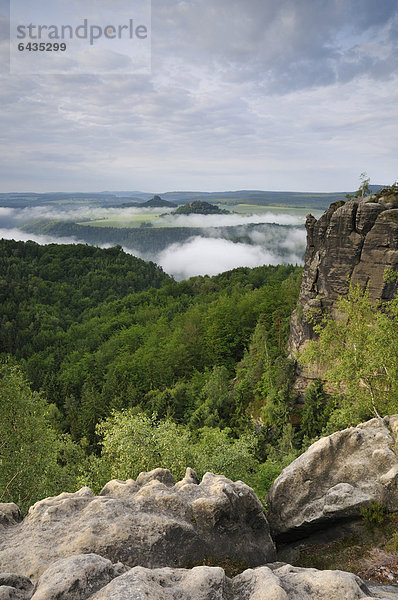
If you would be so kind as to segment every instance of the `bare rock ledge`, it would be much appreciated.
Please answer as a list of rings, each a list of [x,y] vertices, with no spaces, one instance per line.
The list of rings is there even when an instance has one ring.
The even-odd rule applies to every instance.
[[[356,575],[339,571],[322,571],[293,567],[287,564],[275,563],[253,569],[249,569],[230,580],[221,568],[200,566],[190,570],[165,568],[151,569],[139,566],[128,569],[119,564],[114,565],[108,560],[94,554],[78,555],[57,561],[43,573],[35,586],[27,579],[0,575],[0,599],[41,600],[234,600],[330,600],[385,599],[395,597],[394,589],[384,592],[376,589],[374,594]]]
[[[350,573],[299,568],[275,561],[275,550],[261,503],[250,488],[241,482],[234,483],[224,477],[207,473],[200,484],[195,473],[189,468],[184,479],[176,484],[168,470],[157,469],[148,473],[141,473],[136,481],[110,481],[97,497],[87,487],[75,493],[67,493],[35,503],[22,523],[18,508],[14,505],[0,505],[0,514],[4,515],[0,524],[0,600],[328,600],[385,599],[398,597],[394,588],[368,588],[361,579]],[[191,569],[178,568],[186,563],[200,561],[206,556],[222,559],[228,556],[258,567],[246,570],[232,579],[228,578],[221,567],[198,566]]]
[[[8,523],[0,525],[0,571],[19,574],[36,580],[54,561],[80,554],[96,554],[115,563],[121,562],[129,567],[182,567],[200,562],[207,556],[221,559],[226,557],[243,562],[249,566],[256,566],[275,560],[275,549],[262,505],[252,489],[240,481],[234,483],[222,476],[206,473],[200,483],[194,471],[188,469],[184,479],[176,483],[168,470],[158,469],[148,473],[141,473],[136,480],[121,481],[113,480],[104,487],[98,497],[87,487],[75,493],[65,493],[38,502],[31,507],[25,519],[19,524],[9,516]],[[8,508],[7,516],[16,513]]]

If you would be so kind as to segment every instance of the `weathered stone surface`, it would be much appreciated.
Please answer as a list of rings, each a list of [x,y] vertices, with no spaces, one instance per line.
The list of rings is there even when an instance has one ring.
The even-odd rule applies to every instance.
[[[334,202],[318,221],[309,214],[306,221],[307,235],[307,244],[302,283],[297,307],[292,316],[289,343],[290,352],[294,356],[314,334],[310,318],[315,308],[320,315],[326,312],[333,315],[336,308],[336,302],[339,296],[344,296],[348,293],[349,280],[364,287],[368,285],[371,301],[392,299],[397,290],[397,284],[384,281],[383,275],[386,268],[398,269],[398,196],[393,194],[385,196],[351,200],[347,202]],[[311,378],[311,373],[304,373],[305,377]]]
[[[22,520],[22,515],[18,506],[14,503],[0,503],[0,528],[5,526],[14,525]]]
[[[20,591],[13,587],[9,586],[0,586],[0,600],[27,600],[30,598],[25,595],[25,593]]]
[[[398,597],[398,586],[392,586],[382,585],[371,582],[367,582],[367,587],[371,593],[372,597],[376,597],[385,600],[396,600]]]
[[[32,582],[28,578],[10,573],[0,573],[0,600],[30,600],[34,587]]]
[[[274,557],[274,548],[260,503],[251,489],[241,482],[233,483],[225,478],[207,473],[200,483],[195,473],[189,468],[183,481],[175,483],[168,471],[158,469],[140,475],[136,481],[110,481],[96,498],[87,487],[74,494],[65,494],[36,503],[22,523],[4,527],[0,541],[0,564],[8,568],[0,576],[0,600],[183,600],[327,600],[386,599],[394,597],[394,588],[388,588],[371,593],[362,580],[350,573],[299,568],[283,563],[267,563],[267,555]],[[358,439],[365,448],[370,437],[378,441],[371,456],[385,468],[378,478],[385,487],[395,486],[396,472],[391,455],[397,442],[398,416],[372,421],[354,429],[354,440],[348,443],[350,458],[359,470],[358,477],[366,482],[364,465],[357,459],[355,450]],[[245,571],[231,580],[227,577],[222,568],[200,566],[192,569],[176,568],[174,562],[195,560],[197,547],[202,560],[204,555],[222,558],[228,556],[242,560],[242,553],[256,564],[265,565]],[[102,554],[90,550],[77,551],[83,546],[100,548]],[[141,560],[151,562],[152,568],[133,564]],[[122,563],[108,556],[123,556],[126,560]],[[290,491],[290,499],[294,500],[294,491]],[[167,566],[156,567],[163,561]],[[335,441],[337,450],[342,445]],[[31,574],[33,582],[25,576]]]
[[[14,587],[0,588],[0,599],[21,598],[27,600],[181,600],[186,598],[190,600],[330,600],[351,600],[377,598],[381,599],[394,597],[394,587],[375,588],[372,594],[362,580],[352,574],[339,571],[321,571],[294,567],[283,563],[273,563],[254,569],[249,569],[232,579],[227,578],[222,568],[200,566],[190,570],[166,568],[150,569],[138,566],[124,571],[121,565],[114,565],[101,557],[92,554],[71,557],[56,562],[41,577],[32,597],[30,590],[27,596],[14,595],[19,592]]]
[[[267,516],[273,533],[277,536],[294,537],[303,536],[311,530],[341,519],[354,518],[359,516],[361,507],[369,505],[372,498],[392,511],[398,510],[398,415],[370,420],[371,421],[335,433],[316,442],[302,455],[285,468],[275,481],[267,497],[268,511]]]
[[[25,592],[31,592],[33,589],[33,585],[29,578],[23,576],[17,575],[10,573],[0,573],[0,586],[10,586]]]
[[[70,596],[71,600],[180,600],[186,598],[190,600],[331,600],[351,600],[377,598],[384,596],[373,595],[362,581],[353,574],[339,571],[320,571],[293,567],[282,563],[275,563],[252,570],[247,570],[232,579],[226,577],[223,569],[216,567],[196,567],[190,570],[165,568],[159,569],[149,569],[137,566],[116,578],[92,595]],[[36,600],[37,592],[31,599]],[[54,600],[58,600],[58,596],[52,596]]]
[[[189,469],[185,478],[176,484],[167,470],[158,469],[148,474],[141,474],[136,481],[113,481],[106,485],[98,497],[87,487],[75,493],[67,493],[35,503],[22,523],[5,528],[0,538],[0,570],[22,574],[35,580],[56,560],[79,554],[97,554],[115,563],[119,561],[128,566],[140,565],[149,567],[180,566],[201,561],[204,556],[221,557],[229,556],[255,567],[275,558],[275,551],[261,503],[251,489],[242,482],[234,483],[224,477],[206,473],[199,485],[195,473]]]
[[[187,598],[194,600],[203,600],[212,598],[216,600],[224,598],[223,592],[227,582],[223,569],[215,567],[196,567],[190,570],[165,568],[151,570],[141,567],[135,567],[113,581],[100,591],[90,598],[90,600],[130,600],[133,592],[135,600],[172,600],[179,598]]]
[[[120,563],[114,565],[108,560],[94,554],[87,554],[85,555],[78,555],[56,561],[46,570],[39,580],[33,598],[35,600],[82,600],[88,598],[108,584],[111,580],[125,572],[128,569]]]

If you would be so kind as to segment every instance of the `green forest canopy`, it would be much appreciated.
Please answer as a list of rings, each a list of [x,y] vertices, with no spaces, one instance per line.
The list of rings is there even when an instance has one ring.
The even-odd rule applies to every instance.
[[[119,247],[103,250],[84,245],[42,245],[3,240],[0,244],[1,346],[3,359],[8,361],[3,374],[14,382],[23,375],[25,397],[37,393],[48,402],[49,410],[45,419],[59,436],[68,436],[68,454],[75,443],[94,464],[104,441],[103,432],[96,424],[113,417],[115,411],[128,411],[159,422],[170,421],[188,433],[209,429],[233,445],[251,430],[249,407],[257,401],[256,382],[262,375],[262,368],[257,364],[283,355],[288,332],[289,316],[295,304],[298,291],[301,269],[292,266],[241,268],[213,277],[196,277],[178,284],[152,263],[147,263],[126,254]],[[246,358],[254,331],[267,350],[253,359]],[[11,499],[13,486],[9,486],[5,497]],[[18,363],[17,375],[8,369]],[[254,461],[254,444],[249,443]],[[75,447],[72,456],[81,456]]]
[[[373,379],[372,393],[378,393],[376,408],[380,415],[397,407],[397,300],[384,311],[375,311],[361,291],[346,298],[343,310],[354,317],[335,324],[329,321],[319,326],[319,342],[314,342],[303,359],[309,362],[319,358],[330,365],[325,375],[329,391],[335,383],[335,395],[326,396],[321,380],[309,388],[300,418],[292,389],[293,365],[286,352],[290,315],[297,301],[302,269],[291,266],[239,268],[214,277],[196,277],[177,283],[156,266],[125,254],[120,247],[103,250],[84,245],[48,245],[1,240],[0,245],[1,394],[0,501],[18,501],[24,510],[40,497],[90,484],[96,492],[111,477],[136,477],[141,470],[164,466],[180,477],[186,466],[193,466],[201,476],[208,469],[248,482],[262,496],[282,468],[317,436],[373,416],[375,403],[362,384],[366,377]],[[357,347],[356,366],[350,361],[349,343]],[[360,363],[362,370],[351,376]]]

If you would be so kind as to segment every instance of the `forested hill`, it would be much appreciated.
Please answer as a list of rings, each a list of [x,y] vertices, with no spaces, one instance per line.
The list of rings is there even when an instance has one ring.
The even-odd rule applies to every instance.
[[[173,280],[153,263],[144,261],[123,252],[120,246],[107,249],[101,249],[86,245],[62,245],[54,244],[42,246],[34,242],[20,242],[2,239],[0,243],[0,344],[1,352],[14,354],[18,357],[28,357],[32,352],[40,351],[57,338],[57,330],[63,330],[81,319],[84,311],[101,303],[122,298],[128,294],[159,287]]]
[[[187,423],[201,404],[201,392],[214,368],[222,366],[224,386],[234,374],[237,363],[241,360],[260,317],[268,340],[268,353],[274,357],[282,351],[288,334],[288,321],[296,299],[301,269],[289,266],[250,269],[241,268],[215,277],[198,277],[178,283],[172,282],[158,290],[154,289],[126,295],[121,299],[99,304],[77,316],[66,330],[51,322],[53,304],[48,311],[39,301],[26,297],[26,304],[22,303],[13,323],[17,327],[16,346],[5,347],[7,351],[24,360],[25,370],[35,389],[43,389],[48,399],[56,404],[64,416],[66,429],[71,430],[76,439],[84,435],[93,441],[93,425],[76,424],[75,419],[81,422],[83,408],[98,420],[115,407],[137,406],[151,415],[155,410],[159,416],[170,416]],[[230,426],[238,419],[226,402],[225,406],[206,408],[208,416],[201,407],[197,423]],[[173,387],[179,387],[177,401]],[[62,289],[63,281],[58,280],[58,290]],[[171,392],[163,397],[166,388]],[[26,328],[20,327],[25,320]]]
[[[267,397],[267,409],[288,414],[291,366],[285,355],[290,318],[297,299],[302,269],[291,266],[241,268],[213,277],[196,277],[177,283],[153,264],[130,257],[117,247],[105,250],[82,245],[60,245],[40,246],[31,242],[2,241],[0,245],[1,334],[0,395],[0,437],[7,440],[0,448],[0,458],[7,467],[0,474],[0,489],[7,500],[20,502],[25,508],[38,498],[89,483],[97,490],[106,480],[158,466],[170,466],[177,475],[190,463],[200,472],[214,469],[236,479],[253,480],[267,454],[264,433],[255,433],[254,422],[261,415],[264,423],[269,418],[262,411]],[[118,444],[125,438],[118,428],[125,425],[137,434],[126,434],[130,442],[137,441],[136,451],[129,450],[130,467],[122,460],[119,471],[101,446],[107,431]],[[29,459],[19,471],[15,465],[33,452],[38,457],[37,472]],[[279,435],[285,418],[273,419],[272,439]],[[41,439],[49,441],[42,454],[47,468],[45,477],[38,449]],[[6,426],[10,419],[18,423],[18,433]],[[23,416],[35,412],[35,425]],[[286,452],[277,459],[285,465]],[[266,466],[264,482],[271,480]],[[275,477],[275,465],[271,463],[271,473]],[[26,432],[28,442],[20,442]]]
[[[179,207],[173,214],[206,214],[204,215],[213,214],[229,214],[230,211],[224,210],[213,204],[203,201],[198,200],[185,204]]]

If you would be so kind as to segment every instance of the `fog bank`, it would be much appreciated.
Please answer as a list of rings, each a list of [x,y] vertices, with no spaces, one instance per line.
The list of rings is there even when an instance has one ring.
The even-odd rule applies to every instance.
[[[263,265],[294,264],[303,264],[303,256],[293,251],[286,254],[278,253],[278,247],[273,251],[266,249],[261,246],[234,242],[220,238],[205,238],[197,236],[182,244],[173,244],[158,255],[156,262],[169,274],[179,280],[185,279],[197,275],[215,275],[239,267],[255,267]]]
[[[269,212],[249,215],[239,214],[216,214],[204,215],[200,214],[178,215],[169,214],[161,217],[161,224],[177,227],[195,227],[199,228],[220,227],[234,226],[254,224],[269,224],[273,223],[283,225],[299,225],[304,223],[305,218],[301,216]]]

